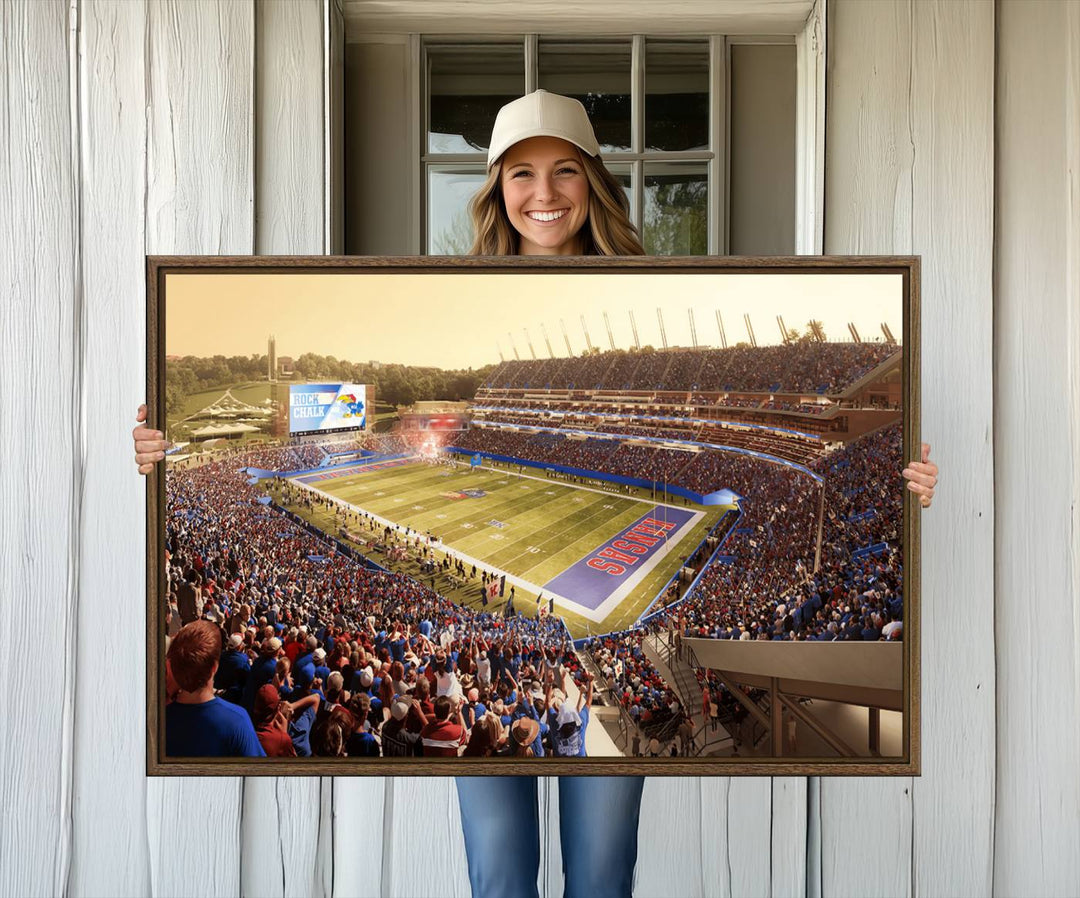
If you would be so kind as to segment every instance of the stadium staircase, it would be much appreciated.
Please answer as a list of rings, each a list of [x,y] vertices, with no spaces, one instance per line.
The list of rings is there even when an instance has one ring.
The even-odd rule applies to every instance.
[[[616,699],[608,682],[589,652],[583,649],[574,651],[583,669],[591,673],[594,678],[594,700],[591,712],[594,719],[600,722],[601,726],[596,735],[602,732],[604,742],[613,746],[615,754],[630,755],[632,735],[637,726]],[[599,754],[587,744],[587,751],[591,754]],[[645,744],[648,739],[640,735],[641,744]],[[590,727],[587,736],[591,735],[596,728]]]
[[[703,694],[694,668],[677,656],[674,646],[665,638],[667,634],[663,632],[649,634],[642,640],[642,648],[646,656],[663,678],[674,690],[687,714],[692,717],[702,714]],[[720,719],[720,726],[715,730],[704,724],[696,729],[694,735],[694,750],[697,755],[713,754],[733,747],[734,741],[728,731],[731,721]]]

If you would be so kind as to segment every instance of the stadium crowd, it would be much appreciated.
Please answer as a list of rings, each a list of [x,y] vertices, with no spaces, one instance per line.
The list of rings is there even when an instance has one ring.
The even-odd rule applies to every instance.
[[[777,468],[759,479],[741,506],[745,517],[724,546],[724,557],[707,567],[699,583],[683,603],[669,611],[688,635],[740,639],[835,640],[844,639],[870,640],[902,638],[903,620],[902,560],[899,545],[903,490],[899,475],[902,439],[899,424],[862,438],[815,464],[824,479],[820,488],[807,476]],[[815,509],[823,488],[825,509],[820,567],[814,574]]]
[[[286,756],[574,756],[583,754],[593,687],[558,617],[496,614],[459,606],[411,577],[367,568],[335,552],[330,542],[279,514],[249,480],[248,467],[285,473],[312,467],[326,456],[320,446],[262,448],[190,468],[175,466],[168,469],[166,499],[168,686],[165,745],[170,756],[231,754]],[[741,496],[742,520],[689,594],[659,617],[689,635],[719,638],[789,640],[899,639],[903,630],[903,580],[899,536],[903,490],[900,472],[901,434],[897,424],[811,463],[820,481],[802,471],[737,453],[656,448],[609,439],[475,428],[454,437],[458,448],[668,482],[703,494],[724,486]],[[593,639],[586,647],[621,703],[647,736],[683,713],[676,695],[647,659],[639,631]],[[388,454],[407,451],[415,440],[394,434],[360,437],[355,447]],[[817,513],[825,491],[821,566],[814,572]],[[702,672],[702,681],[723,708],[731,699]]]
[[[901,349],[890,343],[827,343],[811,342],[761,347],[739,346],[722,349],[676,349],[646,352],[609,351],[556,360],[510,360],[495,368],[485,385],[489,388],[597,389],[618,390],[726,390],[764,392],[838,393]]]
[[[188,470],[170,469],[166,479],[167,618],[170,702],[166,709],[166,747],[169,755],[383,756],[398,753],[418,756],[583,754],[592,689],[559,618],[504,615],[463,608],[405,575],[367,569],[332,551],[328,543],[264,505],[237,458]],[[244,459],[271,470],[289,471],[297,456],[285,448],[254,452]],[[575,675],[580,701],[569,700]]]
[[[473,425],[497,425],[540,428],[550,431],[561,431],[567,435],[611,434],[620,438],[643,437],[667,441],[715,443],[726,447],[746,449],[805,464],[823,455],[825,448],[822,439],[785,428],[704,422],[690,419],[683,428],[665,426],[645,421],[636,424],[628,417],[618,420],[610,415],[589,416],[581,414],[552,417],[528,412],[484,410],[473,418]]]

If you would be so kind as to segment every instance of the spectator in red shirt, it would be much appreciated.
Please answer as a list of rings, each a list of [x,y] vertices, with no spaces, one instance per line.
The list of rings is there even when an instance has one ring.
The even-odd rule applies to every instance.
[[[265,752],[268,757],[297,757],[288,731],[288,722],[291,717],[291,708],[287,702],[282,702],[277,687],[269,683],[261,686],[256,695],[255,712],[256,734]]]
[[[424,757],[457,757],[459,747],[465,742],[466,730],[461,715],[460,702],[455,706],[448,696],[438,696],[434,702],[434,720],[422,728],[421,735]],[[452,710],[454,719],[450,720]]]

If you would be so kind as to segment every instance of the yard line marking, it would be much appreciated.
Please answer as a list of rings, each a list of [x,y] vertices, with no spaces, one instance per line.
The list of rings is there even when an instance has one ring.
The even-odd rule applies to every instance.
[[[541,477],[530,474],[511,472],[514,477],[532,480],[549,484],[555,483],[562,486],[578,490],[603,494],[607,494],[609,490],[574,483],[570,483],[546,477]],[[666,502],[659,499],[649,499],[627,494],[619,494],[619,498],[643,503],[652,506],[658,505],[674,508],[681,508],[685,507],[672,502]],[[508,480],[504,480],[499,483],[508,483]],[[640,487],[637,489],[645,489]]]

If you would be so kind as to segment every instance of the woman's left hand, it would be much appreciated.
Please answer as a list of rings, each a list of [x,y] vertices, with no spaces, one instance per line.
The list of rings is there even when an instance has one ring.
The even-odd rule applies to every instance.
[[[930,445],[926,443],[921,443],[921,462],[911,462],[902,472],[903,477],[908,480],[907,488],[919,496],[920,503],[923,508],[929,507],[933,499],[938,478],[938,466],[929,460]]]

